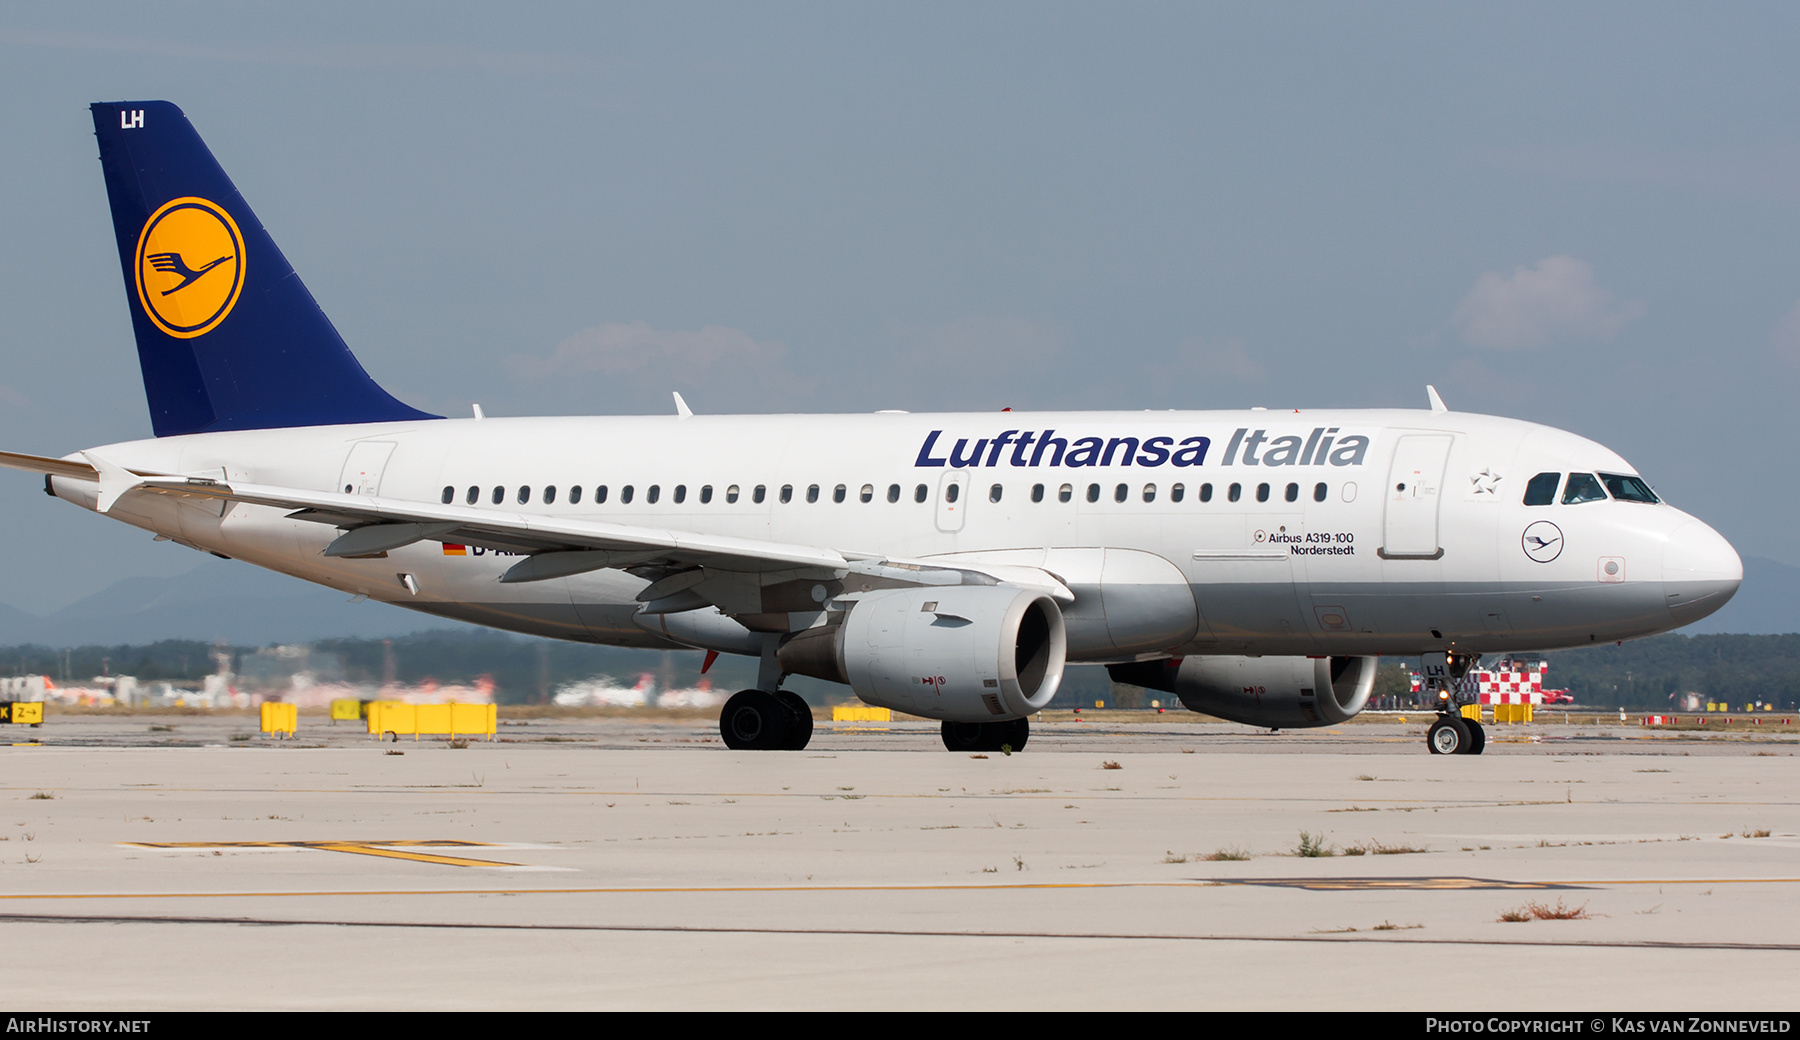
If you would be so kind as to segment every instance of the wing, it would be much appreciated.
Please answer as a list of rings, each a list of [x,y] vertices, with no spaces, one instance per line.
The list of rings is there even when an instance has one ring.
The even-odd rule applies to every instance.
[[[506,583],[540,581],[609,568],[625,569],[651,582],[637,597],[650,613],[671,613],[713,605],[733,615],[821,610],[819,587],[836,600],[876,589],[926,585],[1011,584],[1040,589],[1066,604],[1075,597],[1058,578],[1036,567],[889,557],[882,554],[450,504],[439,504],[166,474],[136,473],[84,452],[88,464],[0,453],[0,465],[95,480],[101,488],[96,508],[105,513],[125,494],[149,493],[284,509],[290,518],[340,528],[343,532],[322,551],[327,557],[350,558],[375,555],[422,541],[468,544],[524,556],[498,579]]]

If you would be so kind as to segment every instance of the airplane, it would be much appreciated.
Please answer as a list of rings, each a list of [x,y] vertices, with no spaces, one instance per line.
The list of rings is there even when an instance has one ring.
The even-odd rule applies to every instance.
[[[1429,409],[696,415],[676,393],[670,416],[441,418],[401,403],[367,375],[180,109],[164,100],[91,105],[154,437],[50,457],[0,452],[0,465],[43,474],[46,493],[176,542],[382,602],[516,632],[619,646],[692,649],[756,658],[758,684],[729,698],[720,716],[722,742],[737,750],[804,749],[812,733],[811,711],[782,682],[796,674],[847,685],[864,702],[938,720],[947,749],[1021,751],[1070,663],[1105,664],[1116,680],[1174,694],[1186,708],[1253,726],[1293,728],[1342,724],[1366,706],[1379,656],[1419,656],[1447,677],[1427,743],[1432,754],[1480,753],[1480,722],[1461,719],[1448,688],[1486,653],[1593,645],[1669,631],[1711,614],[1737,591],[1743,567],[1731,544],[1703,522],[1663,501],[1623,458],[1592,440],[1538,424],[1449,410],[1428,386]]]

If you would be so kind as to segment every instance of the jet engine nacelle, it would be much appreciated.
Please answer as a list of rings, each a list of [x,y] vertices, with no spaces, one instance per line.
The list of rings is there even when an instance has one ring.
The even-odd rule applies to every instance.
[[[1180,659],[1108,666],[1113,680],[1175,694],[1187,709],[1254,726],[1281,728],[1318,727],[1346,722],[1364,708],[1372,690],[1378,659],[1374,657],[1284,657],[1199,656]]]
[[[1045,708],[1057,692],[1064,668],[1067,644],[1063,619],[1055,601],[1043,593],[1016,587],[971,585],[889,590],[866,595],[853,604],[842,624],[799,632],[782,646],[777,656],[783,670],[848,684],[864,702],[934,719],[967,722],[1014,720]]]

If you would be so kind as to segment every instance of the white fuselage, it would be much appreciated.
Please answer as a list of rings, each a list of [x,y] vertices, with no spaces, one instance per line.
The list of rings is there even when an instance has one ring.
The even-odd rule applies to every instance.
[[[1668,504],[1609,500],[1524,505],[1525,484],[1540,473],[1636,473],[1620,456],[1587,439],[1536,424],[1455,411],[1248,411],[635,417],[442,420],[173,436],[94,449],[125,468],[458,505],[909,558],[941,557],[1043,568],[1076,593],[1067,609],[1071,660],[1106,661],[1204,654],[1355,655],[1554,648],[1636,637],[1676,628],[1718,609],[1742,580],[1739,557],[1713,529]],[[371,559],[326,558],[320,552],[341,532],[271,508],[132,494],[107,514],[186,544],[392,604],[523,632],[629,646],[709,645],[705,639],[638,615],[645,579],[614,569],[524,584],[499,583],[514,555],[423,541]],[[55,494],[93,509],[97,484],[55,476]]]

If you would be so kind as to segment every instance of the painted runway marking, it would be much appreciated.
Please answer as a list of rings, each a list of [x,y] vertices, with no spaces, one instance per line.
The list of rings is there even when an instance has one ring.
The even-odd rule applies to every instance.
[[[1526,882],[1451,876],[1441,877],[1386,877],[1312,878],[1257,878],[1222,880],[1218,883],[1252,886],[1287,887],[1318,891],[1408,890],[1473,890],[1496,889],[1553,890],[1583,889],[1590,886],[1574,883]]]
[[[1597,948],[1680,951],[1715,950],[1784,953],[1800,953],[1800,943],[1758,943],[1719,941],[1630,940],[1494,940],[1466,938],[1394,938],[1365,935],[1262,935],[1223,933],[1149,933],[1057,931],[995,931],[877,928],[588,924],[574,923],[533,924],[525,923],[446,921],[313,920],[258,917],[214,917],[163,915],[40,914],[0,913],[0,923],[91,923],[168,925],[172,924],[413,929],[441,931],[513,931],[693,934],[703,935],[838,936],[1008,940],[1037,939],[1173,942],[1279,943],[1371,943],[1397,945],[1546,948]]]
[[[64,893],[0,893],[0,901],[159,899],[212,899],[290,897],[514,895],[588,895],[777,893],[950,892],[973,891],[1073,891],[1153,888],[1194,889],[1258,883],[1264,879],[1221,878],[1136,882],[988,883],[843,885],[614,886],[537,888],[516,887],[498,888],[172,892]],[[1496,882],[1499,886],[1525,888],[1601,888],[1620,885],[1653,885],[1796,884],[1800,877],[1771,878],[1715,878],[1575,880],[1552,883]],[[239,843],[248,846],[285,844],[286,843]],[[488,866],[503,865],[485,861],[468,861]]]
[[[489,843],[454,840],[426,840],[422,841],[285,841],[189,842],[158,843],[142,842],[119,843],[131,847],[157,849],[296,848],[348,853],[460,867],[517,867],[522,865],[497,861],[471,859],[416,851],[421,848],[455,848],[494,847]]]

